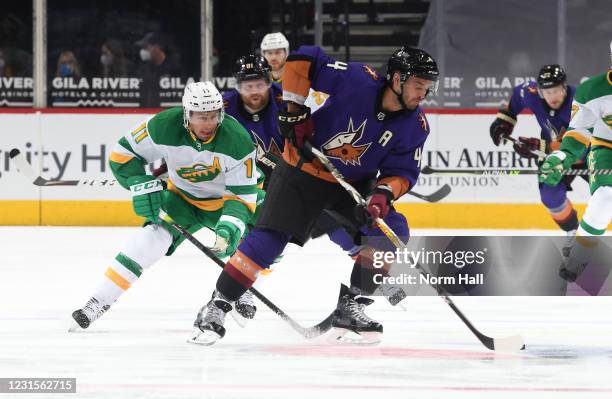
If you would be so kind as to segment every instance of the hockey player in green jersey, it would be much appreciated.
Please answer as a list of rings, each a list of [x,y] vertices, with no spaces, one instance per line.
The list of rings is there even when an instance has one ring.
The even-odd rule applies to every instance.
[[[158,217],[161,208],[178,223],[192,233],[204,227],[214,230],[217,235],[213,249],[221,259],[231,255],[248,226],[254,222],[256,207],[263,199],[264,193],[256,187],[255,148],[248,132],[232,117],[224,113],[222,96],[211,82],[198,82],[187,85],[182,100],[183,106],[166,110],[154,116],[120,139],[110,157],[110,165],[114,175],[121,185],[132,192],[133,207],[136,214],[147,219],[145,225],[137,231],[110,263],[102,280],[85,306],[73,312],[72,316],[80,328],[86,328],[99,317],[153,264],[165,255],[171,255],[184,238]],[[168,183],[146,173],[145,165],[162,158],[168,166]],[[235,309],[242,317],[253,318],[254,309],[251,294],[247,292],[241,299],[244,306],[235,305]]]
[[[572,107],[572,116],[568,130],[562,141],[560,149],[549,155],[541,167],[540,181],[550,185],[558,184],[562,176],[562,171],[568,169],[575,160],[580,158],[590,145],[591,149],[588,157],[589,171],[612,169],[612,41],[611,44],[611,65],[608,71],[587,80],[577,87]],[[584,269],[594,249],[598,244],[598,237],[603,235],[612,218],[612,175],[601,175],[591,174],[589,179],[591,196],[577,232],[576,241],[561,271],[561,276],[573,282]]]

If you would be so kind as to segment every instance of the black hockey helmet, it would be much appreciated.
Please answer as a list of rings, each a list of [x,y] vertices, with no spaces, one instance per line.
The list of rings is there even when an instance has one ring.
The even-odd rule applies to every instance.
[[[537,77],[537,84],[539,89],[545,89],[561,85],[565,86],[566,80],[566,73],[560,65],[554,64],[543,66],[540,70]]]
[[[237,80],[237,83],[248,80],[261,79],[265,79],[269,84],[270,80],[270,73],[271,69],[264,57],[250,54],[239,58],[236,62],[234,76]]]
[[[387,63],[386,80],[389,85],[392,80],[394,72],[400,72],[400,80],[402,84],[406,81],[409,76],[414,76],[437,82],[439,77],[439,72],[437,64],[433,57],[424,50],[404,46],[393,53]]]

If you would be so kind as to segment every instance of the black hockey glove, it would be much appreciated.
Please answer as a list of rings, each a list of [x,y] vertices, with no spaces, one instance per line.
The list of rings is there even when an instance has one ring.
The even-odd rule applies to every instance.
[[[301,149],[304,145],[304,141],[310,141],[314,133],[314,125],[311,118],[310,108],[302,105],[297,112],[291,112],[284,110],[278,111],[278,121],[279,131],[282,136],[288,139],[295,146]]]
[[[503,137],[508,137],[511,135],[515,124],[517,119],[508,113],[500,111],[497,115],[497,118],[493,122],[490,127],[490,134],[494,144],[498,147],[501,142]]]
[[[539,157],[532,151],[539,151],[546,152],[546,141],[538,138],[531,138],[520,136],[518,141],[514,143],[513,148],[521,157],[526,158],[533,158],[538,159]]]

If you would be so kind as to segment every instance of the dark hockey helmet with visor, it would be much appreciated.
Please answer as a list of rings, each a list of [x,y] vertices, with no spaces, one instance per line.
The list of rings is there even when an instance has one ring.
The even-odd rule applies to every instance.
[[[565,86],[567,77],[565,72],[561,66],[556,64],[552,64],[543,66],[540,70],[537,77],[537,85],[539,89],[545,89],[561,85]]]
[[[393,53],[387,62],[386,81],[390,86],[395,72],[400,72],[400,81],[402,84],[411,76],[422,78],[434,82],[430,91],[436,93],[438,85],[439,73],[437,64],[433,57],[425,51],[420,49],[404,46]]]
[[[271,68],[263,56],[247,55],[239,58],[236,62],[234,76],[238,83],[249,80],[264,79],[266,83],[270,83],[270,78]]]

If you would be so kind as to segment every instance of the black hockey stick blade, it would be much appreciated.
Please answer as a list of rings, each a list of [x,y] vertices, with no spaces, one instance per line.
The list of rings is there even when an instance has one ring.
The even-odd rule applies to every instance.
[[[29,179],[34,184],[38,186],[75,186],[80,185],[103,186],[111,186],[115,185],[117,181],[113,179],[98,180],[94,179],[76,180],[50,180],[46,179],[41,176],[36,174],[31,166],[18,149],[14,148],[9,153],[9,157],[15,164],[20,173]]]
[[[450,185],[445,184],[434,192],[428,195],[422,194],[416,192],[410,191],[407,194],[411,195],[418,198],[428,202],[438,202],[443,199],[450,194],[451,190]]]
[[[275,313],[283,320],[289,324],[293,329],[307,339],[315,338],[329,331],[332,327],[333,312],[326,318],[315,326],[309,327],[303,327],[256,289],[252,287],[249,290],[263,303]],[[203,244],[183,227],[179,225],[164,211],[160,209],[160,218],[171,226],[207,256],[223,269],[225,265],[215,254],[212,250]]]

